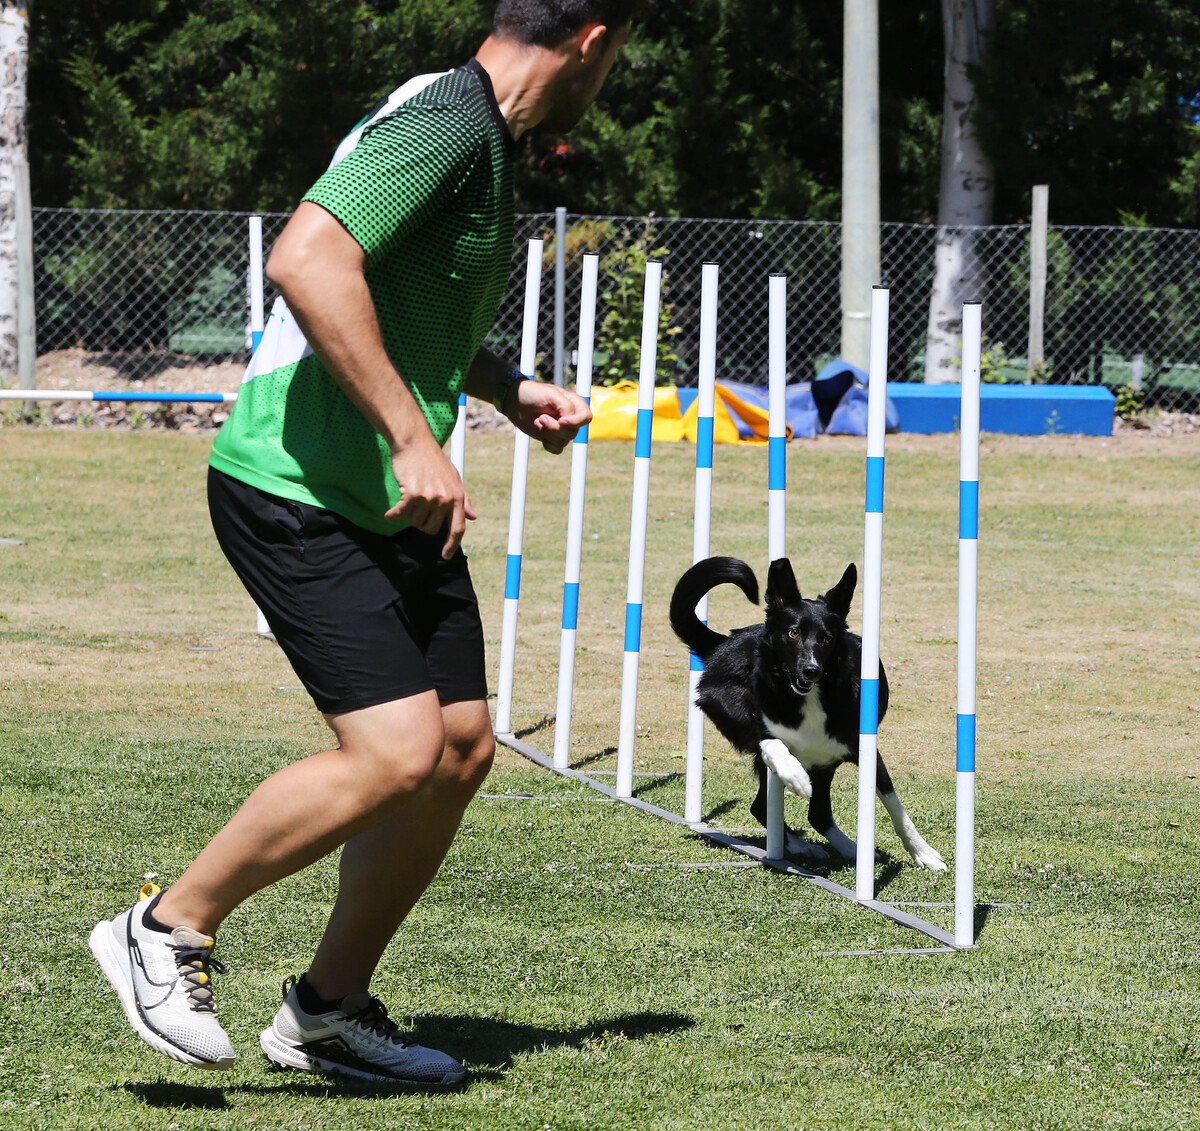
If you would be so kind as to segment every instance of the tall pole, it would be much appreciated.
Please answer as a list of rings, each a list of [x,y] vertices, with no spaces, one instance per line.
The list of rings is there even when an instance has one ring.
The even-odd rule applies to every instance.
[[[879,96],[878,57],[878,0],[844,0],[842,235],[841,305],[842,311],[841,358],[866,370],[869,362],[871,288],[882,278],[880,251]]]
[[[1032,199],[1030,247],[1031,268],[1028,361],[1028,373],[1033,378],[1044,366],[1044,316],[1047,276],[1048,230],[1048,185],[1034,185]]]

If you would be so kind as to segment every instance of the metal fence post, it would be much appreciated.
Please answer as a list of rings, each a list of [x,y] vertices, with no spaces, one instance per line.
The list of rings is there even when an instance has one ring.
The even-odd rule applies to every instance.
[[[36,358],[37,354],[34,269],[33,256],[33,220],[29,164],[24,158],[16,158],[13,163],[15,187],[15,205],[17,273],[18,292],[17,299],[17,387],[23,389],[36,389]]]
[[[1048,185],[1033,185],[1030,245],[1030,305],[1029,320],[1028,373],[1032,378],[1044,365],[1044,317],[1047,275],[1048,221]]]
[[[565,313],[565,254],[566,208],[559,206],[555,213],[556,228],[555,243],[555,305],[554,328],[554,383],[560,387],[564,385],[564,335]]]

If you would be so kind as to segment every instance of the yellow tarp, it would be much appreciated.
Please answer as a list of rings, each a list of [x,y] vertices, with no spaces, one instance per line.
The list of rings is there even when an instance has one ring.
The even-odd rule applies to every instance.
[[[612,439],[633,441],[636,437],[638,393],[636,382],[626,381],[612,386],[593,389],[591,403],[594,417],[589,429],[589,439]],[[714,443],[765,443],[768,437],[768,414],[766,410],[745,400],[718,383],[714,411]],[[654,441],[696,441],[698,429],[698,398],[693,400],[686,412],[681,414],[677,392],[674,387],[655,388],[652,435]],[[791,438],[792,433],[789,425],[786,435]]]

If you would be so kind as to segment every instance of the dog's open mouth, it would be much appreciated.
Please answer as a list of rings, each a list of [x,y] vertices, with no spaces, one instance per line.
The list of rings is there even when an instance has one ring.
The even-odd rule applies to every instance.
[[[811,691],[813,684],[809,682],[798,680],[792,681],[792,687],[795,692],[800,695],[806,695]]]

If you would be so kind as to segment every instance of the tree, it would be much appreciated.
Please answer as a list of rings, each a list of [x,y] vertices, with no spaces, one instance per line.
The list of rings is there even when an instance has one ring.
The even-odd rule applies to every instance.
[[[980,100],[978,123],[981,137],[1004,174],[997,187],[997,218],[1004,223],[1027,221],[1030,185],[1049,183],[1052,219],[1059,224],[1118,224],[1127,219],[1156,226],[1200,227],[1200,19],[1200,8],[1191,0],[996,0],[996,16],[989,55],[976,77]]]
[[[18,184],[18,177],[27,177],[26,126],[26,85],[28,42],[28,19],[25,6],[6,0],[0,1],[0,372],[7,374],[15,372],[17,365],[19,291],[17,194],[23,186]]]
[[[926,343],[925,381],[932,384],[960,380],[962,302],[983,298],[984,279],[971,228],[991,223],[995,183],[994,164],[981,142],[976,126],[977,100],[974,77],[982,61],[993,14],[992,0],[942,0],[945,53],[945,87],[942,124],[941,174],[938,214],[938,228]]]

